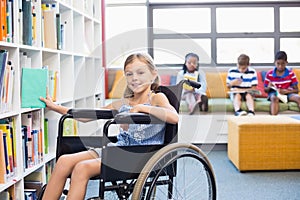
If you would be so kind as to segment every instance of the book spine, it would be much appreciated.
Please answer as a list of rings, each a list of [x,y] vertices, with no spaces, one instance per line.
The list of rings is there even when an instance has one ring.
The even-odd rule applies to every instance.
[[[31,0],[22,0],[23,16],[23,44],[32,46],[32,4]]]
[[[5,161],[6,177],[9,177],[10,173],[9,157],[8,154],[7,139],[7,134],[3,132],[3,143],[4,149]]]
[[[44,153],[47,154],[48,154],[49,149],[48,136],[48,132],[49,122],[47,118],[45,118],[44,121]]]
[[[59,13],[57,13],[56,16],[56,26],[57,42],[57,49],[60,50],[62,49],[62,42],[61,27],[61,18]]]
[[[7,24],[6,20],[7,22],[6,14],[7,16],[6,5],[6,0],[0,0],[0,20],[1,24],[0,33],[0,40],[2,41],[6,41],[7,33]]]
[[[7,175],[6,168],[5,153],[4,150],[5,152],[4,144],[5,146],[4,141],[3,131],[1,129],[0,131],[0,184],[4,184],[6,181],[6,173]]]

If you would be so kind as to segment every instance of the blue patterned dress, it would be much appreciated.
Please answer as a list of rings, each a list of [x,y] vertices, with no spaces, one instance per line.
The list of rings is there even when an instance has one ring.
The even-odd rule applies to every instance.
[[[120,132],[118,136],[117,135],[118,142],[113,145],[120,146],[143,145],[152,144],[163,144],[164,140],[165,126],[165,124],[129,124],[128,126],[128,130],[124,130],[120,127]],[[124,104],[123,104],[119,110],[120,114],[122,112],[129,112],[129,110],[133,107],[128,105]]]

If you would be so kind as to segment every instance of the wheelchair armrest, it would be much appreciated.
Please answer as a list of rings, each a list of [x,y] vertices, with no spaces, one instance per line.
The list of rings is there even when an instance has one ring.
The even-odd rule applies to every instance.
[[[159,119],[152,115],[144,113],[120,113],[116,115],[115,114],[114,120],[116,124],[160,124],[165,123],[165,122]]]
[[[117,110],[103,109],[82,109],[74,108],[68,110],[68,114],[72,116],[72,118],[80,118],[97,119],[109,119],[114,118],[114,117],[118,112]]]

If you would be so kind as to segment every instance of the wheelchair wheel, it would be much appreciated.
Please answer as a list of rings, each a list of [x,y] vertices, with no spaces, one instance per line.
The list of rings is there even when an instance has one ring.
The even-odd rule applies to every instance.
[[[132,195],[132,200],[137,200],[144,199],[148,200],[153,199],[192,200],[208,200],[206,199],[215,200],[216,198],[216,184],[214,174],[210,163],[202,151],[197,147],[195,145],[175,143],[166,146],[153,155],[144,167],[137,180]]]

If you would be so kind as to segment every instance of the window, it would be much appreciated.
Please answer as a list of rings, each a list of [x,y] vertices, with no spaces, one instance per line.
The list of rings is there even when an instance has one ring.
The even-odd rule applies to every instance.
[[[107,63],[108,67],[119,67],[123,65],[124,59],[130,53],[137,51],[147,51],[147,21],[147,8],[144,4],[138,5],[135,4],[131,5],[132,4],[124,5],[122,4],[118,6],[115,5],[111,6],[107,5],[106,10],[106,55]]]
[[[211,57],[210,53],[211,51],[210,47],[211,47],[210,43],[211,43],[210,39],[192,39],[186,38],[188,39],[164,39],[154,40],[154,60],[156,64],[166,64],[164,63],[173,64],[180,64],[184,62],[184,58],[187,53],[194,52],[198,54],[200,59],[200,63],[211,63]]]
[[[166,32],[163,30],[169,30],[179,33],[207,33],[211,32],[210,9],[206,8],[198,9],[200,8],[180,8],[178,9],[160,9],[154,10],[153,17],[153,27],[155,33],[161,33]]]
[[[266,7],[261,8],[255,7],[250,8],[244,7],[240,7],[236,8],[217,8],[216,11],[217,33],[226,33],[255,32],[274,32],[274,8]]]
[[[242,53],[243,53],[247,54],[250,58],[250,62],[253,63],[263,63],[267,62],[270,63],[274,62],[274,39],[272,38],[220,38],[218,39],[217,40],[217,63],[236,63],[237,57]]]
[[[264,65],[269,66],[274,64],[274,53],[282,49],[288,53],[289,65],[300,65],[300,59],[299,55],[300,49],[300,20],[300,4],[292,1],[248,1],[244,3],[241,1],[217,1],[213,0],[199,1],[189,1],[185,3],[181,0],[169,2],[158,0],[150,0],[149,18],[149,26],[154,28],[152,32],[149,32],[149,45],[154,48],[150,52],[158,64],[168,65],[181,64],[183,59],[179,59],[183,54],[201,49],[199,54],[206,55],[199,61],[209,66],[223,66],[236,65],[236,60],[239,54],[245,53],[250,56],[251,64],[260,66]],[[192,43],[198,44],[199,48],[189,45]]]
[[[300,32],[300,20],[299,22],[300,16],[300,8],[298,7],[284,7],[280,8],[280,31],[283,32]]]
[[[281,38],[280,40],[280,44],[281,50],[285,50],[288,56],[288,62],[291,63],[299,63],[300,58],[299,54],[300,50],[300,38]]]

